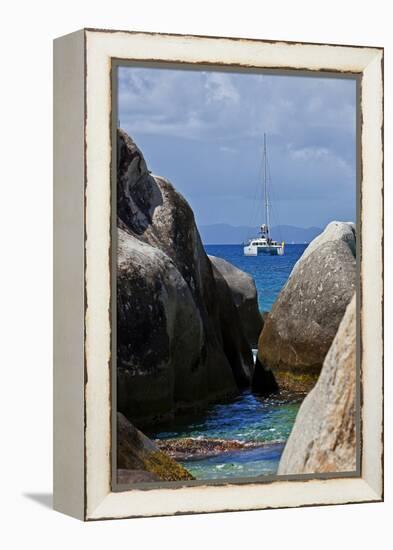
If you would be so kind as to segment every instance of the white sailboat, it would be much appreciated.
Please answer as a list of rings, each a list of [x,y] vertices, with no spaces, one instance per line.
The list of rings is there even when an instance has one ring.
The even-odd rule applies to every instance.
[[[266,134],[264,134],[263,165],[263,179],[264,201],[264,210],[265,222],[260,227],[259,236],[248,241],[244,246],[244,256],[256,256],[259,254],[284,255],[285,242],[280,243],[272,239],[270,235],[270,222],[269,201],[267,185],[267,159]]]

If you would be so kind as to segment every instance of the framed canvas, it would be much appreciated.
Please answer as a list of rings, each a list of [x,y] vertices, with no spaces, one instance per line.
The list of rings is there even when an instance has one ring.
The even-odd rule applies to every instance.
[[[54,509],[83,520],[91,520],[382,501],[383,497],[383,48],[85,29],[54,40]]]

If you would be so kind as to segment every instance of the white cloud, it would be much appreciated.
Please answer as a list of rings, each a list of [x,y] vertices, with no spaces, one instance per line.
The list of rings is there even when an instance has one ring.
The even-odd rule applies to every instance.
[[[245,73],[238,74],[223,72],[193,71],[122,67],[120,71],[119,88],[120,122],[127,130],[136,132],[206,140],[251,138],[260,140],[265,132],[283,142],[293,142],[296,149],[317,146],[321,148],[334,148],[335,144],[328,141],[337,133],[353,137],[355,128],[354,82],[335,79],[285,76],[260,75]]]
[[[234,85],[230,74],[215,72],[217,73],[206,73],[205,89],[207,90],[206,99],[208,103],[216,102],[237,103],[240,99],[240,94]]]
[[[255,182],[259,181],[263,134],[267,132],[269,155],[277,194],[288,200],[296,199],[330,197],[333,190],[337,197],[345,187],[348,195],[355,181],[355,139],[356,118],[354,81],[340,79],[183,70],[124,67],[119,70],[119,115],[121,126],[137,141],[152,145],[152,150],[146,150],[152,161],[162,163],[154,167],[154,171],[188,183],[199,188],[202,179],[204,193],[219,196],[224,181],[228,192],[254,197]],[[180,158],[179,162],[164,163],[169,159]]]
[[[292,149],[290,145],[288,148],[290,158],[295,161],[299,161],[303,164],[313,165],[318,171],[318,166],[323,169],[327,166],[334,167],[340,171],[348,178],[354,179],[355,175],[355,166],[353,166],[338,154],[331,150],[325,147],[306,147],[298,149]]]
[[[292,159],[305,161],[319,159],[324,159],[328,158],[330,153],[328,149],[323,147],[307,147],[303,148],[294,150],[290,149],[290,156]]]

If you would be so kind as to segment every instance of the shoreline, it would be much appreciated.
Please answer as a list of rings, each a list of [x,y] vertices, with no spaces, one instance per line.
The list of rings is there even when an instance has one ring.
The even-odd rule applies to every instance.
[[[285,444],[285,440],[257,441],[242,441],[234,439],[230,440],[218,438],[184,437],[186,438],[154,439],[155,444],[159,447],[160,451],[164,452],[173,459],[182,461],[192,459],[200,459],[213,457],[237,451],[244,451],[278,445]]]

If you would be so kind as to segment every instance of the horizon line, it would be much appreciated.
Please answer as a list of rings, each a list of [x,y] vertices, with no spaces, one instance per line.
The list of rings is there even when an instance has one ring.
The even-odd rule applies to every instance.
[[[244,246],[244,243],[206,243],[202,241],[203,246]],[[299,245],[310,244],[311,241],[305,242],[306,241],[300,242],[286,242],[284,241],[285,246],[290,245]]]
[[[201,227],[214,226],[226,225],[235,228],[250,227],[254,228],[254,225],[233,225],[229,223],[225,222],[221,222],[223,223],[209,223],[199,224],[197,225]],[[310,229],[322,229],[322,227],[318,226],[313,226],[303,227],[287,224],[278,224],[274,225],[271,225],[271,227],[289,227],[297,229],[301,229],[305,230]],[[257,227],[261,224],[255,224],[255,227]]]

